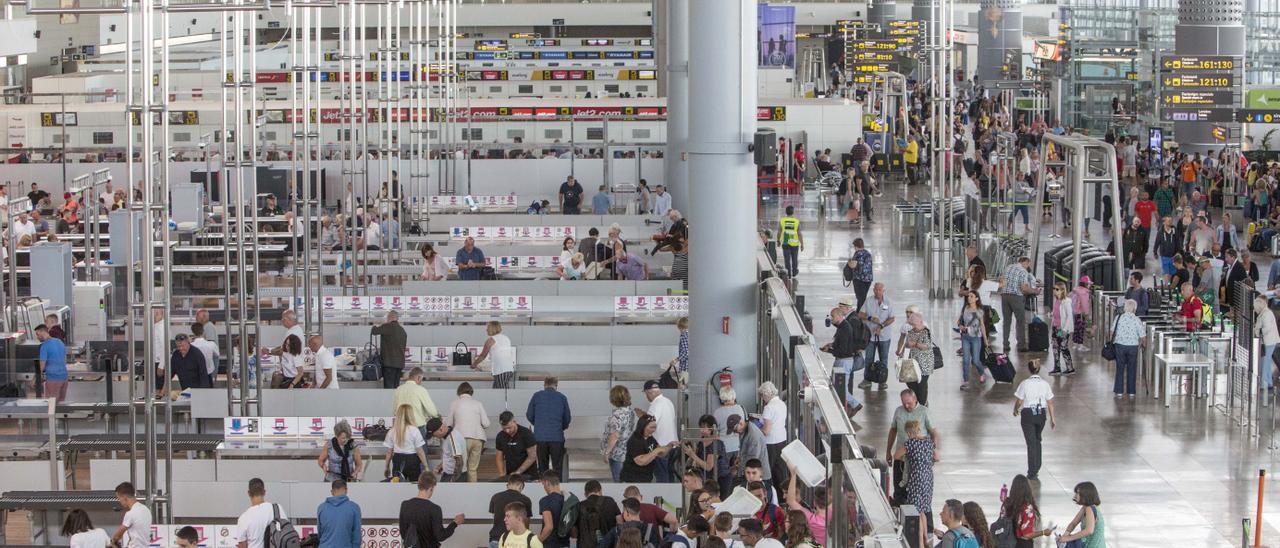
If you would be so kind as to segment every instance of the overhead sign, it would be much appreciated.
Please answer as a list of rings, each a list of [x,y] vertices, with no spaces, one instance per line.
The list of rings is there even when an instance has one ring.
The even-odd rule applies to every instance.
[[[1280,88],[1273,88],[1269,89],[1251,89],[1246,92],[1245,103],[1245,107],[1249,109],[1280,109]]]
[[[1235,109],[1229,108],[1165,108],[1161,110],[1161,118],[1163,121],[1182,122],[1230,122],[1234,120],[1235,116]]]
[[[1230,105],[1233,100],[1233,93],[1229,90],[1200,90],[1175,89],[1161,91],[1161,100],[1164,105],[1201,106],[1221,106]]]
[[[1233,87],[1235,83],[1233,74],[1175,74],[1162,76],[1161,82],[1164,87],[1181,88],[1228,88]]]
[[[1274,108],[1272,109],[1240,109],[1236,111],[1236,121],[1247,123],[1280,123],[1280,109]]]
[[[1236,56],[1172,56],[1161,59],[1161,71],[1198,71],[1233,70],[1240,65],[1240,57]]]

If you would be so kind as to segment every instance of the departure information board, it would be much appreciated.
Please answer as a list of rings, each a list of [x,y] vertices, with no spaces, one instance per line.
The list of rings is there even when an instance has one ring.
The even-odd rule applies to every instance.
[[[1160,92],[1161,120],[1179,122],[1207,122],[1222,123],[1236,121],[1238,116],[1239,69],[1243,68],[1242,57],[1217,55],[1209,56],[1170,55],[1160,58],[1158,78]]]

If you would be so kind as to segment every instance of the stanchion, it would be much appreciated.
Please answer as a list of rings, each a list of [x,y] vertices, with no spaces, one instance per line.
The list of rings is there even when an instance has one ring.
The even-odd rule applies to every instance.
[[[1261,546],[1261,529],[1263,506],[1265,478],[1266,469],[1260,469],[1258,475],[1258,491],[1256,513],[1255,523],[1259,525],[1254,530],[1254,547],[1257,548]]]

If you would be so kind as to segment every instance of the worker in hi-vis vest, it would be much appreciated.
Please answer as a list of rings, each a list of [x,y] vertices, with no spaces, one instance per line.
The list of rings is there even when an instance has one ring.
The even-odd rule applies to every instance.
[[[798,274],[798,253],[803,250],[803,239],[800,229],[800,220],[794,216],[794,206],[787,206],[785,211],[786,215],[780,219],[780,229],[778,233],[778,242],[783,251],[784,259],[784,267],[792,278]]]

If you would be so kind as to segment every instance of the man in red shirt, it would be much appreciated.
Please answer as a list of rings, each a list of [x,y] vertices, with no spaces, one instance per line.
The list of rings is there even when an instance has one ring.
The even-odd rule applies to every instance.
[[[1158,210],[1156,203],[1151,199],[1149,194],[1145,191],[1141,193],[1141,200],[1135,203],[1134,208],[1135,216],[1139,218],[1143,228],[1149,232],[1152,228],[1153,216]]]
[[[1194,331],[1201,325],[1202,317],[1202,302],[1198,297],[1193,294],[1192,285],[1190,282],[1184,282],[1180,288],[1183,301],[1181,306],[1179,316],[1184,318],[1185,326],[1188,331]]]

